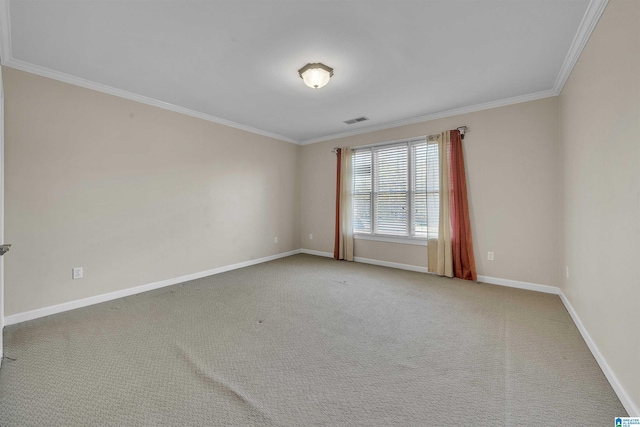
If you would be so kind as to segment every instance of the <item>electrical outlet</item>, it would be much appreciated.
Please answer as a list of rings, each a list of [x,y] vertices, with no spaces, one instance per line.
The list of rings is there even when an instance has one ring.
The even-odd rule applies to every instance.
[[[569,266],[565,266],[566,272],[565,270],[566,274],[566,278],[569,278]]]
[[[309,234],[309,240],[313,240],[313,234]]]
[[[490,251],[488,253],[488,260],[493,261],[494,259],[494,252]]]
[[[77,267],[72,269],[72,279],[79,279],[83,278],[83,268],[81,267]]]
[[[278,243],[278,237],[276,237],[278,236],[274,237],[274,243]]]

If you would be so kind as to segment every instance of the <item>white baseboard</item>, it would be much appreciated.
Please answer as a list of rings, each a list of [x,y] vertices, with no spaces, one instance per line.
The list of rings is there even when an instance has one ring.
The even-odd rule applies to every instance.
[[[318,251],[307,249],[300,249],[300,253],[308,254],[317,256],[333,258],[333,253],[328,252]]]
[[[213,275],[237,269],[266,262],[300,253],[299,249],[287,252],[247,261],[186,275],[117,291],[77,300],[7,316],[4,319],[4,325],[7,326],[51,315],[116,299],[168,286]]]
[[[382,261],[375,259],[357,257],[353,257],[353,261],[365,264],[379,265],[383,267],[397,268],[403,270],[416,271],[422,273],[428,273],[427,268],[425,267],[420,267],[416,265],[405,264],[401,264],[396,262]],[[333,258],[333,254],[330,252],[313,251],[310,249],[300,249],[300,253],[319,256],[330,258]]]
[[[561,291],[558,287],[538,284],[527,282],[504,279],[486,276],[478,276],[477,278],[478,282],[486,283],[515,288],[528,290],[559,295]]]
[[[585,328],[579,317],[566,296],[560,289],[559,294],[562,301],[593,355],[625,409],[631,417],[640,417],[640,410],[637,404],[630,397],[619,381],[595,343]]]
[[[354,257],[354,261],[357,262],[387,267],[405,270],[420,272],[428,272],[427,268],[418,266],[398,263],[365,258],[359,257]],[[301,249],[300,252],[302,253],[324,257],[333,258],[333,253],[312,250],[306,249]]]
[[[585,328],[576,312],[567,298],[559,287],[538,284],[484,276],[478,276],[478,281],[481,282],[516,288],[529,290],[558,295],[560,298],[593,355],[612,387],[622,404],[630,415],[636,417],[640,416],[640,411],[621,384],[601,353],[593,340]]]
[[[640,416],[640,411],[620,383],[593,340],[584,327],[580,319],[561,289],[558,287],[527,282],[484,276],[478,276],[478,281],[485,283],[552,294],[558,295],[569,313],[601,369],[610,383],[613,389],[630,416],[636,417]],[[354,257],[354,261],[364,263],[419,272],[428,272],[427,268],[418,266],[390,262],[358,257]],[[301,248],[300,252],[325,257],[333,257],[332,253],[316,251]]]
[[[4,318],[4,325],[10,325],[70,310],[116,299],[164,287],[261,263],[301,253],[332,258],[333,253],[304,249],[299,249],[291,251],[230,265],[135,287],[83,299],[8,316]],[[622,386],[582,323],[574,309],[560,288],[552,286],[484,276],[478,276],[478,281],[486,283],[559,295],[562,301],[596,360],[618,397],[631,417],[640,417],[640,410]],[[355,257],[354,261],[363,263],[424,273],[428,272],[426,267]]]
[[[424,267],[406,264],[391,262],[365,258],[359,257],[354,257],[354,261],[357,262],[375,265],[393,268],[411,271],[427,273],[428,271],[427,267]]]

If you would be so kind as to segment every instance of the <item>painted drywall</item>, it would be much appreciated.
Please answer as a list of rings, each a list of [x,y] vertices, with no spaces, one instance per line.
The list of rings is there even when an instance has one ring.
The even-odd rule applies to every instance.
[[[569,266],[569,278],[563,277],[561,287],[600,351],[636,406],[640,408],[640,319],[637,314],[640,303],[640,183],[640,2],[633,0],[610,0],[559,97],[562,179],[563,253],[564,265]]]
[[[2,69],[0,67],[0,243],[5,243],[4,234],[4,159],[4,94],[2,73]],[[0,259],[0,334],[1,334],[5,325],[4,310],[4,255]],[[2,364],[3,346],[3,340],[0,335],[0,365]]]
[[[168,279],[293,250],[299,248],[299,146],[5,67],[3,71],[5,91],[5,142],[6,240],[14,245],[5,260],[5,316]],[[84,267],[84,279],[72,280],[72,267]]]
[[[478,275],[556,286],[559,280],[559,196],[558,99],[554,97],[384,130],[303,146],[301,156],[301,226],[302,248],[333,253],[335,194],[335,156],[331,151],[333,147],[352,147],[438,133],[464,125],[470,129],[463,143],[466,163],[471,222]],[[401,244],[356,240],[354,246],[355,256],[359,257],[427,267],[426,247]],[[487,251],[495,252],[495,261],[487,261]],[[308,239],[308,234],[313,234],[313,240]]]

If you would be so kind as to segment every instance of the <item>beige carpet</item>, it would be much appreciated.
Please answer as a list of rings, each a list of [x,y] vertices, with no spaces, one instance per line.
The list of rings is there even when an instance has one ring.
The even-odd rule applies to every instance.
[[[144,425],[279,426],[502,426],[612,425],[614,417],[626,414],[558,297],[553,295],[440,278],[424,274],[302,255],[287,258],[5,328],[5,359],[0,370],[0,426]]]

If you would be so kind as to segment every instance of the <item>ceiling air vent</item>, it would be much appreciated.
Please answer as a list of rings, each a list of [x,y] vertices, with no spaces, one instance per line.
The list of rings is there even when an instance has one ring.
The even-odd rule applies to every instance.
[[[344,121],[344,123],[349,125],[357,123],[364,121],[369,120],[367,117],[363,116],[361,117],[360,117]]]

